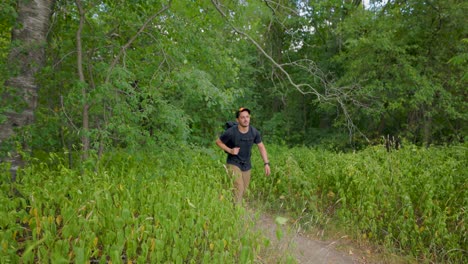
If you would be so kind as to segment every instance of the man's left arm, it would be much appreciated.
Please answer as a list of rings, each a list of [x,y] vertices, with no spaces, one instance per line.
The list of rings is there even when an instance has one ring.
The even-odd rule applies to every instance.
[[[264,142],[261,142],[257,144],[259,151],[264,162],[265,171],[265,175],[268,176],[269,176],[271,172],[269,162],[268,155],[264,144],[262,143]]]

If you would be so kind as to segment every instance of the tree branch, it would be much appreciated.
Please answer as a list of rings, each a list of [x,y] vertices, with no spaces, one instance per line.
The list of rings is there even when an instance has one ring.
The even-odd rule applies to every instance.
[[[355,99],[351,97],[351,92],[357,86],[345,87],[336,87],[333,82],[329,81],[326,74],[319,69],[313,61],[309,60],[301,60],[289,63],[280,64],[267,53],[258,42],[245,32],[233,25],[217,0],[211,0],[212,4],[235,32],[243,36],[248,40],[282,73],[283,73],[290,85],[303,95],[311,94],[315,95],[320,102],[336,102],[340,107],[345,117],[350,138],[350,141],[355,130],[357,131],[368,141],[370,140],[355,126],[344,102],[349,101],[362,105]],[[286,70],[284,66],[298,67],[300,69],[304,70],[312,76],[311,80],[318,79],[324,89],[324,93],[320,93],[311,83],[296,83],[292,76]],[[275,12],[269,4],[270,0],[265,0],[265,2],[270,9]]]
[[[170,7],[172,0],[170,0],[168,4],[155,14],[148,18],[140,28],[136,34],[130,38],[130,39],[121,49],[118,55],[116,56],[111,64],[109,71],[106,77],[105,83],[108,83],[112,72],[115,67],[122,56],[130,46],[136,39],[146,28],[149,23],[155,18],[170,8]]]

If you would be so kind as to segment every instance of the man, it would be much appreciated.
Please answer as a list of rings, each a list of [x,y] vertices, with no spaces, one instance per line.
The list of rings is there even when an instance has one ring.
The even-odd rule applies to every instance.
[[[246,108],[240,108],[236,113],[236,118],[237,124],[229,128],[216,140],[216,144],[228,154],[227,159],[227,167],[228,171],[234,178],[234,197],[236,204],[240,204],[242,201],[242,197],[249,185],[251,174],[251,152],[254,142],[257,146],[264,162],[265,172],[266,177],[270,175],[270,166],[266,149],[261,139],[260,133],[255,128],[250,125],[250,110]]]

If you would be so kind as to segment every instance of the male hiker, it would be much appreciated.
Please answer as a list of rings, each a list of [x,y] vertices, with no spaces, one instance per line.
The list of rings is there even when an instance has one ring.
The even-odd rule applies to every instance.
[[[250,126],[250,110],[246,108],[240,108],[236,113],[236,117],[237,125],[234,125],[224,131],[224,133],[216,140],[216,144],[228,154],[227,159],[227,167],[229,174],[234,177],[234,197],[236,204],[240,204],[242,201],[242,197],[249,185],[251,174],[251,151],[254,143],[257,145],[264,163],[266,177],[270,175],[270,168],[266,149],[261,139],[260,133],[254,127]]]

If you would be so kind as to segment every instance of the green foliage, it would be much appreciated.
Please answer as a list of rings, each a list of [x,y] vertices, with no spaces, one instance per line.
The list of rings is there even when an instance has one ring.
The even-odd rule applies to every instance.
[[[463,1],[449,1],[431,4],[426,1],[408,1],[404,3],[390,2],[383,8],[373,13],[366,10],[356,10],[339,28],[345,39],[344,50],[335,56],[336,61],[344,71],[340,81],[343,85],[352,82],[358,83],[360,87],[359,96],[366,107],[353,108],[353,115],[356,121],[371,131],[377,131],[377,138],[381,134],[399,134],[415,142],[443,142],[449,140],[441,134],[451,134],[454,141],[462,141],[466,128],[465,103],[460,95],[466,86],[463,76],[467,74],[463,63],[446,64],[452,58],[460,58],[466,51],[466,47],[461,44],[467,29],[462,26],[465,19],[463,13],[468,7]]]
[[[74,169],[70,168],[69,160],[61,154],[47,153],[19,173],[17,183],[10,183],[6,165],[2,165],[0,231],[2,262],[64,261],[68,262],[118,260],[138,262],[154,261],[185,262],[236,262],[252,261],[261,248],[262,243],[242,221],[242,210],[234,209],[230,189],[232,183],[227,178],[221,163],[223,153],[216,154],[210,149],[191,150],[180,146],[177,150],[160,147],[158,151],[143,149],[133,152],[115,151],[98,160],[94,157]],[[284,211],[305,228],[313,226],[326,230],[328,223],[335,223],[356,239],[368,240],[385,246],[386,250],[410,256],[421,262],[441,262],[466,263],[466,232],[467,174],[466,145],[435,148],[420,148],[409,144],[397,151],[387,152],[383,146],[373,147],[354,153],[336,153],[321,149],[292,148],[270,145],[268,149],[273,174],[266,178],[257,166],[263,164],[257,152],[253,154],[254,167],[249,199],[265,203],[265,208]]]
[[[8,53],[12,46],[11,37],[11,32],[17,15],[14,7],[15,1],[11,0],[6,1],[2,1],[0,4],[0,8],[1,12],[0,17],[0,95],[4,95],[7,91],[11,94],[13,94],[8,87],[5,86],[5,80],[7,80],[12,69],[9,66],[7,58],[8,58]],[[4,115],[5,111],[11,111],[12,108],[15,108],[15,104],[11,102],[4,102],[7,100],[3,100],[0,103],[0,124],[6,121]],[[1,151],[3,152],[3,145],[2,147]]]
[[[14,8],[14,4],[17,2],[13,0],[5,0],[0,3],[0,8],[1,12],[0,19],[0,65],[2,65],[4,61],[6,61],[11,42],[11,32],[17,16],[16,10]]]
[[[223,173],[214,168],[219,165],[207,153],[175,154],[166,150],[190,144],[211,145],[225,120],[232,119],[234,109],[243,105],[253,109],[253,125],[260,129],[265,140],[283,145],[321,145],[336,151],[358,146],[350,144],[344,112],[338,104],[301,94],[292,87],[284,73],[280,71],[244,36],[233,31],[231,25],[249,34],[295,80],[312,84],[320,92],[324,91],[323,81],[299,67],[286,64],[309,58],[326,79],[344,87],[350,87],[343,102],[357,127],[375,143],[385,134],[399,135],[414,143],[446,143],[466,140],[468,115],[466,97],[467,76],[466,1],[381,1],[371,9],[340,0],[298,2],[278,1],[218,1],[228,17],[223,19],[210,1],[172,1],[169,9],[154,17],[169,1],[94,1],[82,1],[86,19],[82,33],[84,81],[78,81],[76,35],[79,17],[74,1],[57,1],[48,37],[46,66],[35,76],[39,86],[39,105],[35,115],[35,126],[23,129],[22,134],[31,139],[35,154],[78,149],[83,136],[90,137],[93,150],[123,148],[127,151],[140,150],[141,146],[162,150],[159,154],[142,151],[146,156],[112,153],[96,165],[93,157],[79,171],[71,168],[76,152],[66,158],[52,154],[47,162],[39,162],[24,170],[17,188],[28,197],[15,197],[4,167],[1,184],[1,262],[49,262],[122,261],[122,257],[133,261],[212,262],[253,260],[253,239],[249,234],[240,239],[228,223],[239,223],[237,212],[231,213],[227,202],[215,198],[229,196],[221,191]],[[466,262],[466,190],[466,147],[420,149],[411,145],[400,151],[388,153],[378,148],[369,148],[355,154],[333,153],[321,150],[270,148],[272,159],[277,161],[271,178],[259,178],[253,190],[272,207],[278,207],[278,198],[284,209],[303,215],[304,221],[324,225],[330,216],[366,238],[413,255],[422,261]],[[7,58],[12,48],[11,31],[17,16],[14,0],[0,2],[0,95],[6,90],[4,83],[11,75]],[[4,111],[23,107],[19,100],[0,105],[0,123],[5,120]],[[83,129],[83,109],[88,104],[90,130]],[[195,230],[191,240],[184,230]],[[7,152],[6,142],[2,142],[2,151]]]
[[[84,81],[78,81],[76,35],[80,23],[75,1],[57,1],[48,34],[47,65],[35,76],[40,87],[36,126],[31,129],[34,149],[57,150],[80,144],[83,136],[89,137],[93,149],[144,145],[185,144],[209,145],[218,134],[224,121],[232,118],[233,111],[241,105],[254,109],[253,122],[270,141],[292,145],[326,145],[334,149],[358,148],[367,144],[353,128],[349,129],[350,119],[365,136],[376,142],[385,134],[398,135],[414,143],[430,145],[465,140],[467,114],[465,101],[467,44],[465,23],[466,1],[455,0],[433,3],[429,1],[375,1],[371,9],[365,9],[355,1],[218,1],[227,17],[221,15],[211,1],[119,1],[95,0],[82,2],[86,17],[82,34]],[[10,32],[16,18],[15,1],[9,0],[0,3],[3,12],[0,18],[0,38],[1,78],[7,80],[7,55],[11,50]],[[340,91],[342,101],[318,100],[317,96],[300,94],[289,82],[289,76],[298,83],[309,83],[318,93],[327,93],[324,82],[331,83],[332,88],[344,87],[349,89]],[[287,72],[288,76],[266,57],[251,40],[255,40],[258,45]],[[83,109],[89,105],[89,129],[83,128]],[[310,59],[308,66],[293,63]],[[233,27],[249,35],[237,34]]]
[[[54,136],[55,142],[36,140],[38,148],[56,148],[66,142],[78,145],[83,134],[89,136],[95,149],[99,146],[127,146],[177,144],[190,142],[205,145],[210,144],[219,131],[220,125],[229,117],[235,100],[244,94],[245,84],[252,81],[245,80],[252,68],[248,62],[253,59],[247,55],[245,43],[241,43],[230,31],[210,2],[174,2],[169,9],[149,21],[149,17],[160,11],[164,4],[146,0],[135,4],[104,2],[100,4],[85,3],[86,21],[82,36],[84,55],[85,83],[77,82],[76,60],[74,39],[78,24],[75,6],[59,2],[49,49],[48,66],[43,69],[40,80],[42,84],[39,113],[56,113],[57,120],[41,114],[37,120],[37,139],[47,137],[49,131],[68,131],[60,141]],[[89,132],[82,129],[84,104],[89,105]],[[140,34],[136,35],[145,22],[149,22]],[[123,51],[122,48],[133,38],[132,44]],[[115,61],[117,54],[120,59]]]
[[[273,136],[294,144],[317,145],[317,139],[337,135],[341,138],[352,132],[353,145],[345,140],[337,144],[347,147],[360,147],[360,135],[354,131],[346,131],[350,118],[361,132],[373,141],[378,141],[381,136],[389,134],[404,137],[414,143],[423,144],[450,142],[462,142],[466,133],[466,101],[463,92],[466,86],[466,63],[463,58],[466,53],[466,44],[463,40],[466,34],[464,13],[467,8],[465,1],[434,2],[428,1],[390,1],[373,5],[371,9],[365,9],[351,1],[309,1],[300,5],[302,15],[290,14],[284,19],[284,9],[275,9],[264,34],[267,40],[263,45],[277,62],[283,63],[291,78],[300,83],[312,83],[316,90],[325,94],[324,87],[320,80],[311,80],[311,74],[298,67],[287,67],[287,63],[310,58],[333,86],[345,88],[341,98],[347,112],[343,110],[340,103],[329,101],[319,101],[313,96],[303,96],[290,86],[289,80],[268,63],[258,72],[259,85],[252,97],[265,113],[261,120],[262,126],[276,129]]]
[[[255,183],[252,190],[254,198],[265,202],[267,206],[273,210],[285,210],[292,213],[303,225],[324,228],[330,220],[345,229],[348,234],[355,234],[357,239],[365,239],[384,245],[387,250],[394,250],[400,254],[408,254],[423,262],[439,262],[462,263],[466,262],[466,207],[468,199],[466,145],[426,149],[410,145],[400,150],[388,153],[383,146],[371,147],[356,153],[336,153],[317,149],[299,148],[289,149],[273,146],[268,149],[273,172],[271,178],[254,175]]]
[[[226,174],[215,155],[186,149],[175,152],[167,149],[159,152],[142,150],[138,153],[126,154],[120,151],[113,152],[96,165],[90,160],[80,169],[70,169],[61,154],[50,153],[47,160],[36,162],[22,172],[16,185],[7,184],[7,173],[2,169],[0,224],[1,262],[71,262],[82,263],[90,261],[102,262],[163,263],[245,263],[253,261],[257,250],[258,238],[243,221],[243,211],[233,205],[230,189],[226,189]],[[13,195],[11,187],[16,187],[24,196]]]

